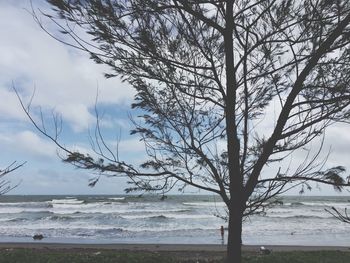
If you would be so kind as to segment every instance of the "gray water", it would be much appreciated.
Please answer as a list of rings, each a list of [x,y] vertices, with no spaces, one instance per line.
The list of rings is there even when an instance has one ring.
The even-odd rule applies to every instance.
[[[144,196],[140,197],[130,196],[0,196],[0,242],[32,242],[33,234],[42,234],[46,237],[42,242],[82,243],[144,243],[221,244],[220,225],[227,227],[227,223],[215,214],[225,214],[225,205],[220,199],[209,196],[178,195],[169,197],[162,201],[158,196]],[[350,224],[341,223],[324,210],[333,207],[343,209],[350,206],[350,197],[317,197],[298,196],[281,198],[283,203],[268,210],[265,216],[252,216],[244,222],[243,231],[243,244],[296,245],[311,245],[346,246],[350,245]]]

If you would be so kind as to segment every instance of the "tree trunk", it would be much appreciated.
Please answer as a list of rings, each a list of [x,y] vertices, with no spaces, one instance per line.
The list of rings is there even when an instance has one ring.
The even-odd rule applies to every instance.
[[[228,239],[227,250],[227,263],[241,263],[241,245],[242,219],[243,183],[243,176],[240,172],[240,141],[237,133],[236,114],[236,99],[237,85],[234,59],[233,42],[233,33],[234,25],[233,10],[234,0],[228,0],[226,3],[226,16],[225,14],[226,25],[224,37],[225,51],[226,81],[226,92],[225,105],[227,142],[228,162],[228,166],[230,182],[229,188],[230,196],[229,207],[228,205],[229,213]]]
[[[241,257],[242,223],[242,216],[240,203],[239,203],[237,199],[237,202],[231,204],[230,208],[229,209],[229,219],[228,232],[227,255],[227,263],[241,263]]]

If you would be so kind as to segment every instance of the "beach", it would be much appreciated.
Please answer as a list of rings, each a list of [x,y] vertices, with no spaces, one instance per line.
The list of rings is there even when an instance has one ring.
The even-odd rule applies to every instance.
[[[141,251],[158,252],[162,251],[171,252],[182,252],[186,251],[191,252],[215,252],[222,253],[226,252],[226,245],[195,244],[98,244],[56,243],[48,243],[39,241],[37,242],[28,242],[0,243],[0,249],[19,248],[41,249],[62,250],[87,250],[85,249],[94,250],[103,250],[126,251]],[[259,252],[262,245],[263,246],[273,251],[285,252],[296,251],[339,251],[350,252],[350,247],[342,246],[302,246],[280,245],[267,245],[263,244],[261,245],[243,245],[241,250],[251,252]]]
[[[211,196],[169,196],[165,201],[153,196],[0,196],[0,263],[16,263],[61,262],[82,263],[108,262],[163,263],[184,262],[188,263],[207,262],[223,262],[226,254],[227,234],[227,223],[214,213],[224,213],[225,204]],[[282,197],[282,203],[272,208],[264,215],[253,216],[244,221],[242,250],[244,257],[243,263],[283,262],[289,258],[291,262],[315,263],[324,262],[350,263],[350,226],[338,221],[324,210],[333,206],[342,209],[348,205],[350,197]],[[260,250],[261,245],[273,253],[265,255]],[[33,241],[33,235],[43,235],[43,240]],[[224,226],[224,240],[221,239],[220,226]]]
[[[226,246],[222,245],[194,244],[191,245],[187,244],[89,244],[47,243],[40,241],[39,242],[13,243],[0,243],[0,262],[15,262],[20,263],[29,262],[63,262],[68,259],[71,262],[133,262],[184,262],[188,263],[193,262],[223,262],[226,252]],[[260,246],[254,245],[244,245],[242,248],[244,262],[282,262],[281,259],[295,258],[296,260],[300,258],[299,262],[313,262],[318,263],[320,256],[325,260],[321,262],[349,262],[350,258],[350,248],[341,246],[263,246],[271,251],[271,255],[263,255],[260,251]]]
[[[185,251],[192,252],[217,252],[219,253],[226,252],[226,245],[195,244],[93,244],[61,243],[48,243],[39,241],[37,242],[28,242],[0,243],[0,249],[19,248],[41,249],[62,250],[67,250],[71,249],[76,250],[86,250],[84,249],[98,250],[133,251],[142,251],[157,252],[161,251],[172,252],[181,252]],[[259,252],[261,245],[273,251],[285,252],[294,251],[339,251],[350,252],[350,247],[342,246],[308,246],[274,245],[267,245],[264,244],[260,245],[242,245],[242,251],[255,252],[253,251]]]

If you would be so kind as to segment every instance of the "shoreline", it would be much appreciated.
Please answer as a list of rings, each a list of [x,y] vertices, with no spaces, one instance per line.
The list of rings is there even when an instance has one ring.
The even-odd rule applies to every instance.
[[[152,263],[156,262],[173,263],[220,263],[224,262],[227,255],[225,245],[175,244],[81,244],[35,242],[27,243],[8,243],[0,242],[0,254],[1,262],[31,263],[46,262],[56,263],[67,262],[76,263],[117,262]],[[350,262],[350,247],[322,246],[263,246],[268,249],[273,253],[261,253],[260,246],[244,245],[242,254],[243,262],[250,263],[262,263],[301,262],[305,263],[332,262],[346,263]]]
[[[57,243],[35,242],[0,242],[0,249],[15,249],[19,248],[32,249],[65,250],[106,250],[129,251],[163,252],[180,252],[178,251],[197,252],[201,251],[208,252],[226,252],[226,245],[196,244],[119,244],[87,244],[65,243]],[[283,245],[267,245],[264,244],[260,245],[242,245],[242,251],[253,252],[260,251],[260,247],[263,246],[268,249],[279,252],[302,251],[335,251],[350,252],[350,247],[342,246],[305,246]]]

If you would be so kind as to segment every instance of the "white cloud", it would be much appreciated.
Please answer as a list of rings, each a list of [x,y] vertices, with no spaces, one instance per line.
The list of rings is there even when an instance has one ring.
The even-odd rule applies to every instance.
[[[62,118],[70,123],[71,123],[73,130],[77,132],[83,131],[88,129],[88,128],[91,124],[95,123],[95,118],[88,110],[87,106],[83,104],[79,103],[75,104],[64,104],[60,105],[54,109],[56,110],[62,114]]]
[[[27,162],[26,166],[11,174],[11,181],[15,182],[19,180],[24,182],[11,193],[41,194],[76,193],[120,193],[125,185],[124,181],[104,179],[93,189],[87,187],[89,171],[76,171],[71,165],[62,163],[57,156],[57,147],[50,141],[29,130],[28,121],[20,106],[19,102],[12,90],[12,81],[19,91],[25,102],[29,101],[34,90],[35,94],[32,104],[33,109],[37,106],[41,106],[44,112],[50,113],[52,108],[62,115],[64,123],[68,123],[75,132],[82,132],[95,124],[95,118],[92,113],[98,89],[98,103],[105,108],[129,105],[135,91],[128,85],[121,82],[116,78],[106,80],[102,73],[111,71],[107,66],[97,65],[88,58],[88,54],[67,47],[48,36],[35,22],[31,15],[24,8],[30,9],[30,1],[0,1],[0,34],[2,38],[0,42],[1,57],[0,65],[0,159],[3,166],[15,160]],[[68,146],[75,150],[94,155],[89,146],[85,146],[87,136],[65,134],[65,138],[69,141]],[[106,112],[109,118],[102,121],[101,125],[107,129],[112,129],[114,125],[123,129],[131,127],[123,118],[114,113]],[[135,140],[121,143],[121,148],[132,151],[133,157],[137,158],[135,152],[140,150],[140,144]],[[44,1],[33,1],[34,6],[38,6],[46,12],[50,12]],[[79,174],[85,174],[83,179],[75,179]],[[75,144],[71,143],[73,136],[77,138]],[[50,26],[47,21],[43,20],[45,25]]]
[[[56,146],[48,140],[43,139],[36,134],[31,131],[25,130],[14,133],[8,134],[0,134],[0,144],[4,148],[11,149],[20,155],[28,155],[33,157],[35,156],[41,158],[45,157],[46,158],[57,158],[56,150]]]
[[[40,105],[45,109],[56,108],[76,132],[87,128],[93,118],[88,109],[94,106],[97,89],[99,89],[99,102],[110,104],[124,103],[133,97],[134,92],[131,87],[115,78],[106,80],[102,73],[110,70],[105,66],[97,65],[88,58],[88,54],[73,50],[55,40],[46,34],[35,22],[31,15],[21,6],[16,6],[5,1],[0,3],[0,35],[5,36],[0,43],[0,50],[2,50],[2,58],[0,62],[0,94],[9,99],[0,105],[0,119],[6,116],[22,119],[16,98],[7,90],[12,80],[23,95],[30,96],[35,86],[36,90],[33,106]]]
[[[125,178],[113,178],[101,177],[100,181],[92,188],[88,186],[90,175],[85,171],[81,171],[69,169],[60,169],[59,171],[51,169],[49,167],[38,169],[31,169],[27,164],[23,169],[18,170],[11,174],[7,179],[9,179],[12,185],[20,184],[9,193],[14,194],[31,194],[35,195],[40,194],[52,195],[59,194],[117,194],[123,193],[125,185]]]
[[[26,119],[26,117],[21,107],[20,106],[18,99],[13,91],[9,89],[0,87],[0,120],[3,119],[9,120],[10,119],[15,119],[23,121],[27,120]]]
[[[141,140],[138,138],[131,138],[133,139],[128,139],[120,141],[119,146],[119,150],[122,152],[130,152],[134,153],[139,152],[145,152],[145,145],[143,141],[139,141]]]
[[[33,106],[43,106],[44,110],[53,108],[60,112],[67,123],[77,132],[83,131],[90,125],[94,125],[94,117],[90,110],[94,106],[97,89],[99,90],[98,102],[105,105],[128,104],[133,96],[135,91],[126,84],[115,78],[106,80],[103,76],[103,72],[109,72],[109,67],[97,65],[89,59],[87,54],[76,51],[54,40],[40,29],[31,16],[23,7],[28,7],[30,1],[0,1],[0,34],[2,38],[0,42],[1,57],[0,65],[0,148],[3,152],[0,161],[18,160],[17,155],[26,156],[23,160],[28,160],[28,168],[32,165],[31,159],[52,158],[57,159],[56,146],[50,142],[25,128],[21,131],[16,128],[20,125],[7,122],[16,120],[24,126],[23,122],[27,122],[24,114],[15,95],[11,90],[12,80],[26,100],[30,97],[35,86],[36,90]],[[329,161],[329,165],[347,165],[350,145],[350,136],[347,126],[335,126],[327,131],[326,148],[332,145],[333,152]],[[144,144],[136,138],[122,140],[119,145],[120,153],[127,157],[141,160],[144,155]],[[270,135],[272,126],[279,111],[278,103],[273,102],[270,106],[267,114],[257,129],[260,135]],[[101,127],[111,128],[115,125],[124,128],[129,128],[130,124],[114,116],[102,119]],[[33,170],[31,179],[41,182],[55,182],[55,173],[49,170],[39,176]],[[91,153],[90,147],[80,146],[84,144],[78,141],[76,146],[72,146],[75,150]],[[79,193],[80,182],[75,185],[73,181],[69,181],[71,193]],[[219,149],[225,149],[225,142],[221,141],[217,144]],[[34,1],[35,5],[42,5],[44,1]],[[296,154],[295,159],[302,159],[302,154]],[[12,156],[8,156],[6,149],[13,152]],[[109,184],[100,188],[102,192]],[[52,185],[51,189],[60,187]],[[31,181],[26,185],[30,188]],[[73,176],[75,171],[68,174]],[[62,183],[61,187],[68,187]],[[5,127],[7,123],[12,126]],[[21,170],[16,172],[25,173]],[[63,167],[70,166],[62,164]],[[116,145],[112,143],[112,147]]]
[[[330,166],[342,165],[348,167],[348,173],[350,172],[349,157],[350,145],[350,141],[349,124],[336,124],[331,127],[326,131],[325,144],[325,149],[330,150],[330,154],[328,162]]]

